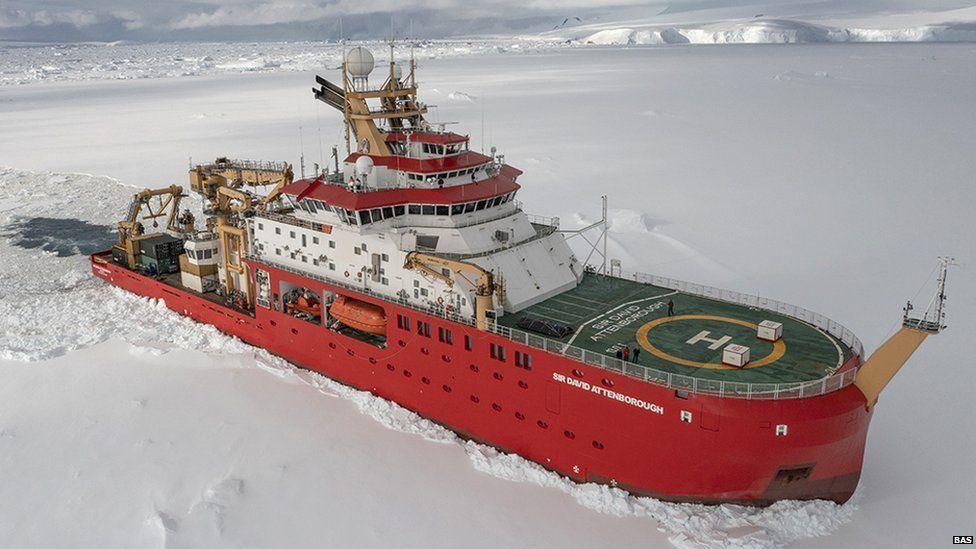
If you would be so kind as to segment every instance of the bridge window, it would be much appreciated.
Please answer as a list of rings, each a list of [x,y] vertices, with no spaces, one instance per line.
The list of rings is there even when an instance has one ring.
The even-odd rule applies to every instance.
[[[411,204],[409,205],[408,206],[408,213],[413,215],[417,215],[421,214],[421,209],[420,205],[415,204]]]
[[[445,216],[449,214],[449,207],[447,206],[436,206],[436,215],[441,216]]]
[[[393,208],[395,217],[396,216],[400,216],[404,215],[405,211],[405,207],[402,205],[398,205],[400,206],[394,206]]]
[[[421,209],[423,215],[434,215],[436,210],[434,205],[423,205],[422,204]]]
[[[527,370],[531,370],[531,357],[529,354],[516,351],[515,356],[516,366]]]
[[[430,336],[430,327],[429,323],[422,321],[418,321],[417,326],[418,324],[418,334],[422,335],[429,338]]]
[[[451,330],[443,327],[439,327],[438,330],[439,337],[439,341],[449,344],[453,344],[453,338]]]
[[[470,351],[472,348],[472,339],[470,335],[465,335],[464,338],[464,349]]]

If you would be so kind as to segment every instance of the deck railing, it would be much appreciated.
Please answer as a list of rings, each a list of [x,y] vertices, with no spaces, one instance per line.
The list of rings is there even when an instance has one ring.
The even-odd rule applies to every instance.
[[[750,383],[719,380],[678,374],[618,359],[599,352],[592,351],[489,321],[488,331],[518,343],[647,382],[689,393],[713,395],[723,397],[768,400],[805,398],[822,395],[836,391],[853,383],[858,368],[849,368],[839,372],[833,372],[816,380],[786,383]],[[800,307],[775,300],[643,273],[630,273],[627,277],[639,282],[718,300],[764,309],[793,317],[817,327],[840,339],[859,357],[863,358],[863,346],[850,330],[828,318]],[[352,284],[285,265],[261,256],[250,256],[247,258],[299,275],[316,279],[330,285],[340,287],[395,303],[404,307],[470,326],[475,325],[472,317],[446,311],[443,307],[426,306],[404,298],[374,291],[362,284]]]
[[[781,399],[804,398],[826,394],[850,385],[855,379],[857,368],[850,368],[838,373],[834,371],[816,380],[786,383],[751,383],[727,381],[684,375],[644,366],[512,328],[491,322],[489,330],[513,341],[567,357],[580,362],[619,373],[654,384],[692,393],[751,399]],[[638,282],[708,298],[771,311],[798,319],[828,333],[842,341],[858,357],[863,358],[863,346],[858,338],[846,327],[824,316],[801,307],[776,300],[644,273],[630,273],[625,276]]]
[[[516,342],[570,358],[579,362],[605,369],[647,382],[690,393],[715,395],[723,397],[770,400],[811,397],[833,392],[852,383],[856,373],[855,367],[836,374],[831,374],[815,380],[789,383],[751,383],[727,381],[689,376],[661,370],[622,360],[597,352],[552,340],[538,335],[490,322],[489,331]]]
[[[475,324],[472,317],[446,311],[443,306],[427,306],[393,295],[374,291],[363,283],[353,284],[280,263],[261,255],[250,254],[245,257],[259,264],[265,264],[277,269],[305,277],[314,279],[329,285],[346,289],[374,297],[381,300],[395,303],[401,306],[454,322],[471,326]]]
[[[632,273],[627,276],[635,281],[712,299],[771,311],[800,320],[830,334],[840,340],[858,356],[863,358],[863,345],[851,330],[823,315],[798,306],[773,299],[679,280],[642,273]]]

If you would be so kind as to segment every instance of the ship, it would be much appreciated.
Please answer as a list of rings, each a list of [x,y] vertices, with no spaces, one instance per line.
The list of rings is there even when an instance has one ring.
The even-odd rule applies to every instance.
[[[666,501],[764,506],[783,499],[848,501],[859,482],[869,424],[881,392],[923,340],[945,328],[944,290],[949,258],[942,258],[937,294],[923,312],[906,305],[900,328],[866,360],[862,344],[850,330],[826,316],[773,299],[649,274],[624,272],[619,261],[606,256],[607,202],[602,196],[603,217],[586,228],[563,228],[558,219],[527,214],[518,198],[520,170],[506,163],[503,154],[472,150],[469,137],[427,120],[427,105],[419,99],[415,61],[390,61],[380,71],[370,50],[360,46],[345,50],[336,83],[317,75],[312,97],[341,113],[345,131],[345,157],[333,148],[334,163],[295,177],[292,164],[224,158],[189,169],[189,191],[201,198],[203,220],[179,205],[189,194],[179,185],[136,193],[125,218],[118,223],[119,242],[89,258],[93,273],[111,285],[162,302],[172,310],[334,380],[394,402],[473,441],[523,457],[576,482],[601,484]],[[569,239],[589,231],[588,249],[572,249]]]

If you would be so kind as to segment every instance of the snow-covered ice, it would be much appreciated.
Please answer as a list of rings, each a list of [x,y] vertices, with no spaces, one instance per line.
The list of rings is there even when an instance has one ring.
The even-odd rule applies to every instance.
[[[960,2],[949,2],[927,5],[891,5],[879,10],[876,3],[850,1],[839,5],[833,2],[780,2],[760,0],[743,4],[728,3],[687,7],[677,4],[655,12],[646,9],[620,10],[597,22],[586,22],[541,33],[541,37],[572,43],[602,45],[727,44],[835,43],[842,42],[976,42],[976,7]]]
[[[303,141],[307,164],[329,156],[317,144],[338,141],[339,118],[310,98],[311,72],[275,72],[0,87],[0,167],[0,224],[0,463],[0,537],[13,546],[430,546],[583,546],[672,544],[679,547],[866,546],[923,547],[972,528],[973,442],[966,424],[974,409],[967,343],[976,332],[972,247],[976,135],[976,45],[833,45],[780,48],[569,49],[424,60],[423,84],[437,120],[459,121],[477,148],[496,144],[511,163],[526,170],[521,198],[528,210],[580,226],[598,215],[598,195],[609,193],[613,220],[609,250],[630,268],[773,296],[824,312],[855,329],[869,349],[879,344],[940,253],[955,253],[964,265],[950,274],[950,330],[927,343],[884,395],[873,421],[861,490],[850,505],[784,502],[765,510],[666,504],[598,486],[572,484],[521,459],[467,442],[396,405],[329,381],[90,277],[82,251],[91,236],[113,224],[135,188],[184,182],[188,156],[203,160],[220,155],[293,161]],[[48,225],[49,238],[36,238],[36,219],[72,220]]]

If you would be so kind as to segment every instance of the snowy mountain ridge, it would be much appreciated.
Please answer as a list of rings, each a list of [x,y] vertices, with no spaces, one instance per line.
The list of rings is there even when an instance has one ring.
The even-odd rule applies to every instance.
[[[602,45],[697,44],[758,44],[878,42],[976,42],[976,7],[940,10],[914,10],[901,13],[862,13],[839,17],[831,13],[805,12],[794,6],[772,4],[733,9],[716,9],[687,12],[665,10],[656,16],[597,23],[546,32],[542,36],[574,43]]]

